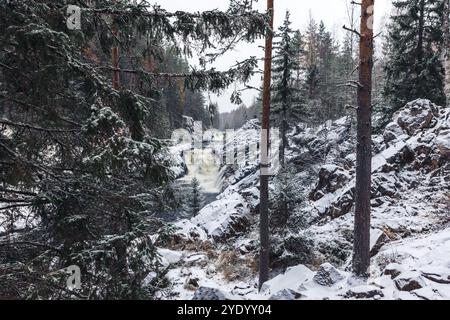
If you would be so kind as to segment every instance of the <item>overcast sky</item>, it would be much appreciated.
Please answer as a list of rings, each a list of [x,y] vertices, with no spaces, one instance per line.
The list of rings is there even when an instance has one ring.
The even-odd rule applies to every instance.
[[[342,25],[346,23],[348,24],[346,4],[352,2],[349,0],[274,0],[275,4],[275,26],[277,27],[283,22],[286,10],[290,10],[292,24],[294,29],[304,30],[308,21],[310,12],[316,21],[323,20],[327,27],[331,31],[338,37],[343,37]],[[165,9],[169,11],[175,11],[179,10],[192,12],[216,9],[227,10],[229,0],[157,0],[155,2],[161,5]],[[260,48],[263,44],[263,41],[253,44],[242,43],[235,52],[231,52],[217,62],[215,66],[220,70],[225,70],[227,66],[231,66],[237,61],[253,56],[262,57],[264,51]],[[390,11],[391,0],[375,0],[375,33],[381,32],[380,27],[383,21]],[[221,97],[211,96],[212,102],[217,101],[222,112],[231,110],[237,107],[229,102],[231,89],[226,91]],[[248,105],[252,102],[256,93],[250,91],[246,91],[243,97],[244,103]],[[259,0],[256,5],[258,10],[264,13],[266,6],[266,0]],[[261,80],[259,75],[252,82],[253,85],[258,86]]]

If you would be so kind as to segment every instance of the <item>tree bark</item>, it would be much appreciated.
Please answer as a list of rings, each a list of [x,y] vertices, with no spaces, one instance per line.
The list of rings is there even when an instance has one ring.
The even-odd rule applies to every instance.
[[[119,32],[116,25],[115,26],[115,21],[113,21],[112,33],[114,38],[115,44],[112,49],[112,65],[114,69],[113,72],[113,76],[112,85],[115,90],[118,90],[120,87],[120,70],[119,72],[120,67],[119,62],[120,64],[119,53],[119,44],[117,39],[118,39]]]
[[[263,112],[262,119],[261,142],[261,161],[260,184],[260,246],[259,269],[259,290],[262,286],[269,278],[269,221],[268,217],[269,183],[269,177],[266,172],[269,165],[268,153],[269,155],[269,145],[270,113],[271,87],[272,54],[273,42],[273,36],[274,0],[267,0],[267,8],[269,16],[269,26],[271,30],[266,34],[265,53],[264,78],[263,91]]]
[[[371,118],[372,108],[371,104],[372,84],[373,52],[373,12],[374,0],[363,0],[361,4],[360,52],[359,81],[361,85],[358,89],[357,134],[357,159],[356,180],[355,203],[355,220],[354,239],[353,270],[356,275],[365,277],[368,276],[370,261],[370,229],[371,209],[370,205],[371,199],[372,140],[372,122]]]

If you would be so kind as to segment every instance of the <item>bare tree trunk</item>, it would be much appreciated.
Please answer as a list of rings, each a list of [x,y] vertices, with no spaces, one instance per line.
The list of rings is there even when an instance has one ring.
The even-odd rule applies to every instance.
[[[450,0],[444,0],[444,21],[443,25],[444,29],[444,43],[443,58],[443,62],[445,69],[445,93],[447,101],[447,105],[450,105],[450,16],[449,18],[450,12]]]
[[[113,73],[113,79],[112,84],[114,89],[118,90],[120,86],[120,75],[119,71],[118,71],[120,67],[119,62],[119,43],[116,43],[112,49],[112,65],[114,70]],[[112,34],[115,39],[112,41],[118,42],[118,37],[119,33],[117,27],[116,28],[114,21],[113,23]]]
[[[371,184],[372,150],[371,144],[372,126],[371,116],[372,110],[371,102],[372,84],[373,52],[373,18],[374,0],[362,0],[361,7],[360,46],[359,85],[357,98],[358,102],[357,121],[357,160],[356,179],[355,212],[354,247],[353,260],[353,270],[356,275],[361,276],[367,276],[370,265],[370,231],[371,209],[370,205],[371,199]]]
[[[269,181],[269,177],[265,171],[267,171],[269,164],[268,156],[269,152],[269,145],[270,113],[271,87],[272,53],[273,41],[273,37],[272,33],[273,29],[274,9],[274,0],[267,0],[267,9],[270,16],[269,25],[271,29],[266,35],[265,54],[264,79],[263,90],[263,111],[261,137],[261,163],[260,186],[260,246],[259,269],[259,289],[261,289],[263,283],[269,280],[269,229],[268,208],[269,192],[268,187]]]

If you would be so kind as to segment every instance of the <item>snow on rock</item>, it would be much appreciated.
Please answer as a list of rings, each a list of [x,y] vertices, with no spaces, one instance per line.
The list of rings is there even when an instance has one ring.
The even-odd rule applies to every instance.
[[[293,300],[297,300],[303,297],[304,296],[300,293],[294,290],[288,289],[283,289],[270,297],[269,300],[282,300],[286,301]]]
[[[201,228],[190,221],[190,220],[185,219],[177,222],[174,225],[177,229],[175,233],[175,238],[178,242],[181,241],[206,241],[208,237],[204,229]]]
[[[379,299],[385,296],[382,290],[378,287],[371,285],[363,285],[351,288],[346,292],[345,296],[346,298],[365,299],[372,299],[370,298]]]
[[[236,300],[240,300],[239,297],[233,296],[227,293],[225,293],[220,290],[216,288],[201,287],[196,291],[192,300],[202,300],[217,301]]]
[[[162,248],[158,248],[157,251],[161,258],[161,262],[163,266],[169,266],[169,265],[178,263],[182,258],[182,253]]]
[[[301,288],[304,283],[312,279],[314,275],[314,272],[310,270],[310,269],[303,265],[299,265],[294,267],[288,268],[284,274],[281,274],[263,284],[261,290],[262,293],[268,295],[273,295],[278,293],[286,289],[291,290],[295,292],[301,291]]]
[[[415,134],[419,131],[430,127],[435,124],[435,121],[438,114],[438,107],[432,103],[428,100],[422,99],[418,99],[407,104],[406,107],[399,111],[396,116],[397,122],[403,130],[407,132],[411,136]]]
[[[444,284],[450,284],[450,268],[439,266],[430,266],[430,265],[424,267],[420,269],[422,276],[434,282]]]
[[[332,265],[329,263],[324,263],[326,264],[322,264],[313,279],[317,284],[324,286],[330,287],[343,280],[344,280],[344,276]]]
[[[215,240],[219,241],[224,238],[242,230],[248,223],[248,219],[250,214],[250,209],[244,198],[238,193],[233,193],[228,196],[210,204],[201,210],[198,215],[191,219],[192,223],[204,229],[208,235],[212,237]]]
[[[395,283],[398,289],[402,291],[411,291],[425,287],[426,285],[423,279],[420,274],[421,273],[415,272],[404,272],[394,279]]]
[[[386,233],[381,230],[377,228],[373,228],[370,232],[370,252],[371,256],[372,256],[376,255],[384,244],[389,241],[389,239],[386,234]]]
[[[391,279],[395,279],[397,277],[403,272],[405,271],[403,267],[400,264],[396,263],[390,263],[390,264],[386,266],[383,272],[384,275],[387,275],[391,277]]]

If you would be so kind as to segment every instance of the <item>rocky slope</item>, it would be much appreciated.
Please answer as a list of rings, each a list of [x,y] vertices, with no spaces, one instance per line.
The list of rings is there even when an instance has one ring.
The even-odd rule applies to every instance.
[[[178,231],[171,246],[161,253],[170,269],[166,277],[172,284],[171,289],[160,293],[174,299],[183,298],[302,299],[450,299],[449,285],[450,279],[450,109],[437,106],[426,100],[418,100],[408,104],[394,116],[393,120],[382,133],[373,137],[374,145],[372,203],[372,276],[365,284],[351,277],[349,266],[352,245],[353,213],[353,195],[355,182],[354,125],[349,117],[315,128],[310,128],[300,125],[290,134],[289,166],[293,168],[292,180],[296,187],[296,207],[283,226],[272,226],[272,243],[273,279],[266,284],[262,293],[258,294],[256,288],[256,265],[258,250],[258,172],[256,166],[248,165],[243,167],[228,169],[223,175],[225,188],[217,200],[203,209],[197,217],[177,222]],[[278,187],[275,177],[271,189]]]

